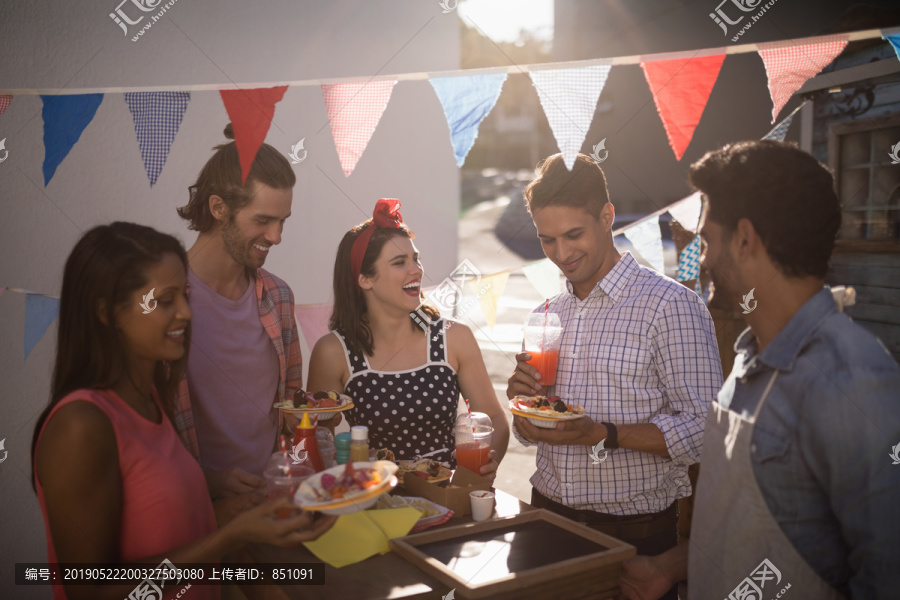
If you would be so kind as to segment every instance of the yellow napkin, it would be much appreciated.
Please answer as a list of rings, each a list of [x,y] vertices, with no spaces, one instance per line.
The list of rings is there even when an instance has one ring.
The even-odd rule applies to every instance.
[[[367,510],[339,516],[333,527],[315,541],[304,543],[304,546],[323,562],[337,568],[356,563],[376,554],[383,554],[389,551],[388,539],[405,536],[422,516],[420,512],[412,508],[397,508],[399,509]]]

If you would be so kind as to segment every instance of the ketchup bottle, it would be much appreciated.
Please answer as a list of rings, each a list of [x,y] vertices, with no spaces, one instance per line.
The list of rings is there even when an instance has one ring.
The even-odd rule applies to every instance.
[[[316,428],[310,420],[308,413],[303,413],[301,423],[297,426],[293,440],[293,446],[296,448],[298,444],[304,443],[300,449],[305,450],[308,454],[308,458],[316,472],[320,472],[324,470],[324,465],[320,454],[318,448],[316,432]]]

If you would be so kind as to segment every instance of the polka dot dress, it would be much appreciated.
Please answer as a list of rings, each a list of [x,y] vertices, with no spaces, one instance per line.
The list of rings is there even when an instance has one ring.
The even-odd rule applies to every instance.
[[[341,332],[336,332],[343,345],[350,373],[344,392],[353,398],[354,408],[344,413],[351,426],[364,425],[369,427],[369,448],[390,448],[398,460],[409,460],[428,454],[430,458],[456,466],[451,454],[454,448],[452,429],[456,418],[459,395],[456,373],[448,363],[444,323],[443,319],[431,324],[428,339],[428,362],[416,369],[401,371],[376,371],[371,369],[365,356],[348,353],[345,338]]]

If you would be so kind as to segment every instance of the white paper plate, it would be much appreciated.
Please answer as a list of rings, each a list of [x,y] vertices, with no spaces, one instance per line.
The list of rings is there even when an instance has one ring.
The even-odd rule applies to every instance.
[[[395,474],[398,466],[389,461],[377,461],[373,462],[352,462],[354,468],[362,468],[369,467],[377,469],[383,480],[377,485],[368,489],[350,493],[342,498],[325,502],[321,502],[316,495],[315,490],[324,491],[321,485],[321,477],[327,473],[337,477],[344,473],[346,465],[342,464],[331,468],[312,476],[303,482],[295,494],[294,501],[301,510],[321,512],[328,515],[335,515],[348,514],[369,508],[376,503],[378,497],[388,492],[398,484]]]

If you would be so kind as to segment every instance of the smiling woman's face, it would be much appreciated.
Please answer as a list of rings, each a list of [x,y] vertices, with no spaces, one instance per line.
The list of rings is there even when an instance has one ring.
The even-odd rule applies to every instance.
[[[380,302],[392,306],[400,307],[407,312],[413,312],[419,305],[421,283],[424,271],[419,260],[419,254],[412,240],[400,235],[394,235],[384,244],[378,257],[373,265],[375,273],[371,278],[360,274],[360,286],[366,295],[367,302]]]
[[[187,280],[183,263],[175,253],[167,253],[157,262],[150,265],[145,272],[147,283],[133,293],[130,301],[118,309],[116,315],[116,325],[122,335],[130,360],[173,361],[180,359],[185,353],[185,329],[193,316],[185,292]],[[152,289],[153,299],[148,297]]]

